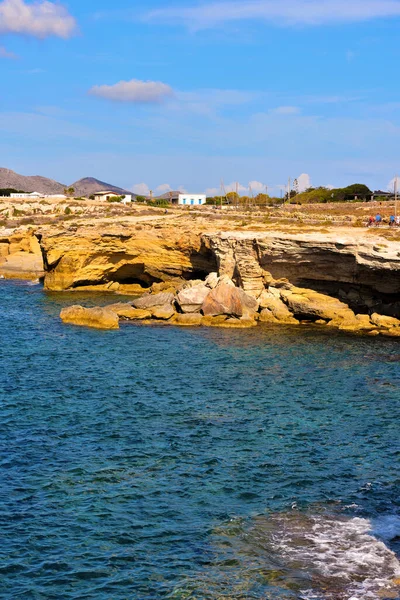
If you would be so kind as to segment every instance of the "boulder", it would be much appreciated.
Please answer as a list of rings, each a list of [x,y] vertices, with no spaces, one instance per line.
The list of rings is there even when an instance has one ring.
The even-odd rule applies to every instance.
[[[81,306],[72,306],[61,310],[60,317],[64,323],[100,329],[119,329],[119,319],[117,314],[107,308],[102,308],[98,307],[94,308],[85,308]]]
[[[221,283],[209,293],[205,299],[202,306],[202,311],[205,316],[212,316],[225,315],[241,317],[243,314],[243,306],[241,290],[226,283]]]
[[[378,328],[375,325],[371,323],[369,315],[359,315],[355,315],[355,319],[350,316],[348,318],[344,318],[339,321],[334,319],[330,324],[334,323],[333,324],[343,331],[356,332],[369,332]]]
[[[263,312],[266,308],[277,321],[287,323],[299,323],[294,317],[282,300],[274,294],[269,292],[270,291],[265,290],[259,298],[259,305]],[[263,313],[268,320],[267,314],[269,313]]]
[[[259,321],[263,323],[271,323],[275,324],[279,323],[278,319],[274,316],[272,312],[267,308],[263,308],[265,309],[262,309],[260,314],[259,317]]]
[[[172,318],[175,314],[175,310],[172,304],[166,304],[166,305],[158,307],[158,306],[153,309],[152,309],[151,313],[153,318],[160,320],[168,320]]]
[[[118,303],[111,305],[107,306],[106,308],[117,314],[119,318],[129,320],[142,320],[150,318],[152,315],[151,311],[147,310],[138,309],[134,308],[131,304],[127,303]]]
[[[205,281],[205,285],[207,285],[210,289],[214,289],[218,285],[219,281],[219,278],[217,273],[215,272],[211,272],[207,277]]]
[[[164,293],[152,294],[147,294],[143,296],[132,301],[132,303],[135,308],[146,309],[163,306],[169,304],[173,304],[174,300],[174,294],[170,292],[162,292]]]
[[[177,301],[181,309],[185,313],[193,313],[200,312],[202,306],[204,301],[210,292],[210,288],[203,284],[183,290],[177,295]]]
[[[211,316],[204,316],[202,320],[202,325],[209,327],[218,327],[225,322],[228,318],[226,315],[220,315],[215,317]]]
[[[399,320],[395,318],[377,314],[378,313],[374,313],[371,317],[371,323],[381,328],[387,329],[389,330],[395,328],[400,327],[400,320]]]
[[[248,317],[243,316],[240,319],[232,317],[227,319],[226,321],[220,324],[220,327],[225,328],[230,328],[243,329],[252,328],[257,326],[257,322],[253,319]]]
[[[243,309],[243,315],[251,318],[255,318],[255,317],[258,312],[259,306],[259,302],[252,296],[248,294],[239,287],[239,294]]]
[[[227,274],[223,274],[219,279],[218,281],[218,285],[223,284],[224,284],[228,285],[232,287],[236,287],[234,282],[232,280]]]
[[[303,320],[315,320],[322,319],[333,322],[332,325],[339,325],[344,321],[356,321],[354,312],[345,304],[334,298],[311,290],[294,287],[290,290],[280,289],[281,298],[288,307],[291,313]]]
[[[390,330],[385,329],[380,332],[381,335],[383,335],[391,337],[400,337],[400,328],[396,327],[395,328],[389,329]]]
[[[199,313],[194,313],[190,314],[176,314],[173,320],[174,324],[181,326],[188,326],[194,327],[202,325],[203,316]]]

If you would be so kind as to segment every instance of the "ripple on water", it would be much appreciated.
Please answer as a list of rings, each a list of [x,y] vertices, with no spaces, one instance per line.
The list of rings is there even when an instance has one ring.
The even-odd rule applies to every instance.
[[[2,533],[0,552],[0,598],[106,600],[181,598],[298,599],[307,592],[324,600],[348,600],[345,594],[396,594],[390,583],[400,549],[395,518],[399,512],[399,395],[398,340],[367,339],[310,330],[261,328],[249,331],[189,330],[127,326],[113,333],[62,326],[57,316],[62,306],[77,301],[74,295],[45,295],[40,287],[0,281],[0,525]],[[109,297],[91,299],[88,303],[109,303]],[[339,569],[351,564],[355,577]],[[367,561],[370,578],[362,570],[361,560]]]

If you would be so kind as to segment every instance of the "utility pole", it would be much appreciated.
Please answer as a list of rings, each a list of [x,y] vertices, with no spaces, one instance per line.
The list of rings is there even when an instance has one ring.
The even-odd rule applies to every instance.
[[[237,211],[239,207],[239,203],[238,188],[238,182],[236,182],[236,190],[235,203],[236,209]]]
[[[397,216],[397,206],[398,188],[398,177],[396,174],[395,179],[394,185],[395,199],[395,219]]]
[[[288,183],[288,202],[290,205],[291,195],[291,179],[289,176]]]

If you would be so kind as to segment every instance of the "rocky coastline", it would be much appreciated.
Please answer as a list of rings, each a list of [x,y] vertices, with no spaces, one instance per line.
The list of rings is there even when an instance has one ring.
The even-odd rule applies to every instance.
[[[305,323],[315,323],[340,330],[397,337],[400,333],[400,243],[377,232],[354,229],[304,231],[261,228],[232,230],[229,220],[220,222],[221,230],[215,232],[215,224],[208,219],[179,214],[166,219],[158,213],[151,217],[139,217],[130,222],[85,221],[60,227],[22,228],[0,233],[0,277],[43,280],[46,292],[95,291],[132,296],[129,304],[113,303],[106,309],[90,309],[71,307],[62,312],[63,321],[92,326],[104,326],[104,311],[108,311],[108,328],[118,328],[120,320],[130,320],[147,324],[161,323],[183,326],[253,327],[260,323],[298,325]]]
[[[196,327],[200,326],[243,329],[255,327],[260,323],[297,326],[314,324],[326,326],[337,330],[374,336],[381,335],[400,338],[400,319],[377,314],[355,314],[349,306],[339,300],[305,288],[298,288],[285,279],[275,280],[270,276],[259,294],[249,294],[239,287],[226,275],[219,276],[218,273],[212,273],[203,281],[190,281],[175,287],[170,284],[156,284],[150,292],[127,303],[119,303],[88,309],[81,306],[71,306],[62,310],[60,316],[64,323],[103,329],[118,329],[121,321],[139,322],[146,325],[158,323],[186,327]]]

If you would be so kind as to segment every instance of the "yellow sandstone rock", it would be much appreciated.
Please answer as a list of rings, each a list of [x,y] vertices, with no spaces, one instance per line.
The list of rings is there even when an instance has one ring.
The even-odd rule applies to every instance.
[[[196,327],[202,325],[203,318],[200,313],[189,313],[181,314],[177,313],[170,322],[172,322],[174,325],[192,327]]]
[[[102,308],[98,307],[94,308],[85,308],[81,306],[72,306],[61,310],[60,317],[64,323],[80,326],[101,329],[119,329],[119,319],[116,313],[106,308]]]
[[[150,310],[137,309],[128,304],[120,303],[107,306],[106,308],[117,314],[120,318],[128,320],[142,320],[151,318],[152,314]]]

